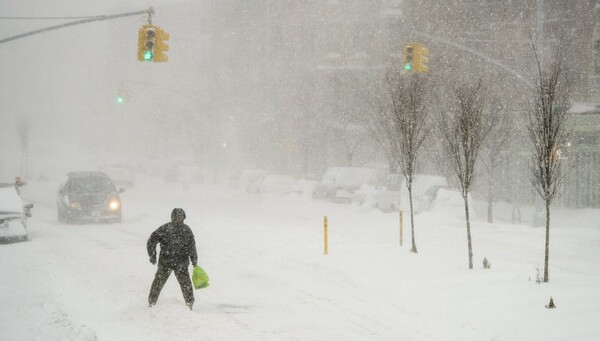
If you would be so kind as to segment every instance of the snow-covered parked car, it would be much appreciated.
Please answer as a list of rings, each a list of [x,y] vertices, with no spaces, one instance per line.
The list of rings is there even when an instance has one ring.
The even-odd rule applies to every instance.
[[[432,186],[426,193],[421,200],[419,206],[419,211],[429,211],[437,213],[443,213],[456,218],[463,219],[465,218],[464,200],[459,190],[445,186]],[[469,193],[469,211],[471,218],[475,217],[475,213],[473,207],[473,199]]]
[[[248,192],[252,190],[251,186],[261,181],[263,177],[269,173],[268,171],[259,169],[244,169],[241,173],[238,179],[235,187],[244,191]]]
[[[351,196],[351,202],[354,203],[370,207],[376,207],[378,198],[380,194],[384,192],[384,188],[378,185],[375,185],[371,183],[365,183],[360,186],[358,190],[354,191]]]
[[[437,194],[437,189],[441,187],[447,187],[447,182],[445,178],[441,176],[418,174],[413,182],[412,190],[413,204],[416,212],[429,209],[429,203],[434,199]],[[406,185],[404,176],[401,174],[390,174],[385,181],[385,190],[377,196],[377,207],[384,212],[393,212],[401,209],[401,198],[408,200],[408,191]],[[409,205],[407,201],[402,205],[403,209],[408,209]]]
[[[429,187],[420,200],[418,208],[418,211],[426,211],[430,210],[435,207],[436,202],[438,193],[440,189],[448,189],[448,187],[444,185],[436,185]]]
[[[260,181],[256,181],[249,187],[248,192],[253,193],[271,193],[286,194],[291,193],[296,180],[292,177],[287,175],[273,174],[266,174]]]
[[[34,204],[24,202],[18,192],[14,183],[12,184],[0,184],[0,243],[8,243],[28,240],[27,217],[31,216],[30,211]]]
[[[389,212],[398,211],[400,208],[402,189],[406,192],[405,179],[402,174],[390,174],[387,178],[385,182],[385,188],[382,192],[377,195],[376,201],[376,206],[383,212]]]
[[[445,177],[441,176],[420,174],[415,177],[413,182],[412,191],[413,199],[413,203],[421,200],[425,196],[426,192],[430,190],[430,188],[437,186],[448,187],[448,183]]]
[[[321,179],[318,184],[314,188],[312,194],[313,199],[322,199],[327,198],[333,195],[335,184],[335,179],[337,175],[342,168],[343,167],[331,167],[324,173]]]
[[[318,182],[314,180],[302,179],[300,179],[294,183],[292,190],[293,193],[300,195],[309,197],[313,194],[315,189],[318,184]]]
[[[349,203],[353,200],[358,201],[356,194],[364,185],[373,186],[378,184],[378,176],[376,171],[370,168],[356,167],[342,167],[335,176],[335,183],[330,192],[329,198],[335,202],[344,202]]]

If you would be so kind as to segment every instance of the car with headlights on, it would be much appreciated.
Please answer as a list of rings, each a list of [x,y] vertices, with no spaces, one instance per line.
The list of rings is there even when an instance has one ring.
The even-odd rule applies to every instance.
[[[65,180],[59,188],[57,196],[57,202],[58,220],[62,222],[72,223],[79,222],[121,222],[122,218],[122,208],[120,194],[124,192],[124,188],[117,189],[115,185],[109,176],[102,172],[95,172],[87,171],[85,172],[70,172]]]

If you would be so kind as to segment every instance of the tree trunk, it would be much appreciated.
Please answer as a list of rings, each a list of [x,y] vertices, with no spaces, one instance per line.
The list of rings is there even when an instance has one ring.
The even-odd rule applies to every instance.
[[[413,204],[412,190],[412,186],[408,188],[409,200],[410,208],[411,228],[411,234],[412,246],[410,252],[417,253],[417,249],[415,239],[414,223]]]
[[[466,221],[467,233],[468,247],[469,265],[469,269],[473,269],[473,263],[472,244],[471,237],[470,224],[469,211],[468,200],[468,196],[464,196],[465,207]]]
[[[488,188],[488,192],[487,205],[488,203],[487,210],[487,222],[489,223],[493,223],[493,190],[492,185],[493,187],[491,176],[489,178]]]
[[[549,279],[549,274],[548,270],[549,264],[549,245],[550,223],[550,201],[546,199],[546,228],[545,249],[545,260],[544,273],[544,277],[543,281],[548,283]]]

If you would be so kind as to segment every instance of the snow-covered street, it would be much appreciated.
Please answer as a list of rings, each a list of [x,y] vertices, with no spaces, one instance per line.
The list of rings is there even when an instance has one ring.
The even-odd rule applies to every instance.
[[[34,202],[33,217],[29,220],[30,242],[0,245],[1,300],[0,319],[0,340],[406,340],[595,340],[600,334],[600,272],[599,210],[555,210],[551,235],[550,284],[535,284],[536,267],[543,268],[544,229],[504,223],[488,224],[478,218],[472,224],[475,268],[468,271],[465,223],[442,212],[425,212],[416,216],[418,254],[411,254],[409,220],[404,220],[404,245],[400,247],[398,214],[384,214],[372,208],[319,201],[300,196],[251,195],[223,187],[170,185],[145,182],[123,194],[123,224],[64,225],[57,222],[54,201],[56,183],[30,183],[24,196]],[[147,308],[147,295],[156,267],[149,263],[144,244],[152,231],[168,220],[172,207],[184,207],[197,241],[199,263],[210,275],[211,287],[195,291],[196,303],[191,313],[185,306],[177,281],[171,275],[155,307]],[[329,219],[329,255],[323,255],[323,216]],[[491,269],[484,270],[481,261],[485,257],[492,263]],[[544,309],[552,295],[557,309]]]
[[[2,0],[0,8],[0,341],[347,341],[600,341],[600,0],[456,1],[386,0],[127,0]]]

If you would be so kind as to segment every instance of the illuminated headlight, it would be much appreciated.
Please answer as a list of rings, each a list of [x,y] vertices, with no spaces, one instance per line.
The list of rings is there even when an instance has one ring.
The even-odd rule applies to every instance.
[[[81,207],[79,203],[75,202],[71,202],[69,206],[71,207],[69,208],[75,209],[79,209]]]
[[[118,210],[120,207],[120,201],[115,199],[112,199],[109,203],[109,208],[114,211],[114,210]]]

